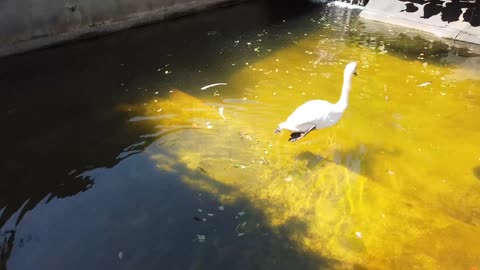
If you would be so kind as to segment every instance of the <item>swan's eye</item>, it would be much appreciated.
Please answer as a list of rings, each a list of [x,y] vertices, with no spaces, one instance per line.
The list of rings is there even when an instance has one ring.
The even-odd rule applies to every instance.
[[[353,74],[356,76],[357,76],[356,70]]]

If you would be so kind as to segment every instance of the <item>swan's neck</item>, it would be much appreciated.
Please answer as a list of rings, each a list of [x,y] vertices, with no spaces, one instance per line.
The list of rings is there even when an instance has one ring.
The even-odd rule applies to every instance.
[[[350,92],[352,80],[352,76],[346,75],[345,74],[344,78],[341,95],[340,98],[336,104],[338,107],[342,107],[344,110],[348,105],[349,94]]]

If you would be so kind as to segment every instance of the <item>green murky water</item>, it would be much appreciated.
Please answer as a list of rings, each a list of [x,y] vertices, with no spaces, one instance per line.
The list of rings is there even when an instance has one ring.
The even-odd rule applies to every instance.
[[[192,269],[241,268],[238,260],[253,259],[244,266],[249,269],[285,269],[297,263],[305,269],[469,269],[480,266],[480,148],[477,143],[480,136],[480,85],[479,58],[466,49],[459,49],[397,28],[361,21],[349,10],[330,8],[297,17],[277,20],[271,25],[247,34],[222,37],[221,49],[208,53],[211,68],[185,65],[176,66],[174,57],[162,62],[140,83],[122,81],[119,89],[147,93],[141,97],[112,103],[113,113],[128,113],[126,124],[120,133],[128,133],[130,129],[144,131],[121,154],[122,161],[110,169],[96,168],[82,172],[80,178],[96,179],[95,187],[80,198],[103,191],[142,186],[135,194],[140,197],[156,186],[143,179],[176,179],[172,185],[182,186],[157,192],[161,194],[172,193],[170,200],[153,199],[152,204],[167,209],[155,221],[169,223],[169,212],[178,212],[174,192],[186,189],[193,193],[185,200],[214,201],[209,205],[188,210],[188,221],[174,222],[175,226],[188,228],[187,232],[170,231],[173,237],[160,240],[167,250],[186,235],[182,246],[197,251],[186,259]],[[328,129],[316,131],[294,144],[288,142],[286,133],[277,135],[272,132],[297,106],[310,99],[338,100],[340,93],[343,68],[350,61],[358,61],[358,76],[354,78],[349,107],[338,125]],[[112,210],[129,209],[128,219],[141,225],[155,215],[155,206],[143,211],[132,209],[137,199],[131,198]],[[129,267],[148,266],[139,262],[152,256],[151,249],[129,261],[128,252],[114,246],[112,254],[129,263]],[[125,224],[118,233],[106,233],[114,238],[130,231]],[[216,37],[222,33],[212,28],[205,35]],[[165,260],[171,260],[164,251],[153,248]],[[201,90],[203,86],[214,83],[228,84]],[[228,220],[211,224],[213,218]],[[98,233],[98,227],[93,226],[92,233]],[[158,229],[152,224],[149,233]],[[215,258],[223,263],[211,263]],[[174,254],[182,252],[172,248]]]

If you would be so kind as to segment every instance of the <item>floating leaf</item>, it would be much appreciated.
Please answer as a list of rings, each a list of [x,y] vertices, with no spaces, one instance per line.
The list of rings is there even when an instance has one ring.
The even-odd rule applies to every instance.
[[[195,239],[202,243],[203,242],[207,241],[206,240],[206,236],[204,235],[197,235],[197,239]]]

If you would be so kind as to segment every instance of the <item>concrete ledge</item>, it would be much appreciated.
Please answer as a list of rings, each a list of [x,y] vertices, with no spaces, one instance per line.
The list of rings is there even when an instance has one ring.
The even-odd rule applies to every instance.
[[[383,22],[410,28],[430,33],[442,38],[450,39],[452,40],[476,44],[480,44],[480,27],[473,27],[467,22],[459,20],[457,21],[447,22],[443,20],[440,13],[428,18],[423,18],[423,9],[425,5],[420,4],[406,3],[410,1],[388,0],[370,0],[370,1],[365,8],[360,14],[361,17],[365,19]],[[415,11],[406,12],[408,4],[413,10],[418,9]]]
[[[203,0],[199,1],[185,0],[177,1],[157,1],[166,4],[159,8],[151,10],[141,11],[134,12],[125,16],[113,13],[111,14],[102,14],[101,18],[97,20],[93,19],[83,20],[71,20],[67,17],[63,16],[61,21],[57,21],[57,26],[50,23],[33,26],[29,18],[21,18],[22,14],[18,14],[18,20],[12,20],[10,16],[8,21],[1,23],[3,19],[0,19],[0,33],[3,39],[0,45],[0,57],[11,55],[56,45],[70,41],[89,38],[126,29],[137,26],[151,23],[184,15],[208,9],[234,4],[246,0]],[[72,9],[72,13],[79,13],[78,9],[78,5],[66,5],[66,9]],[[91,17],[91,14],[85,14],[85,10],[81,17]],[[2,4],[0,4],[0,16],[7,11],[1,11]],[[12,9],[18,13],[18,6]],[[57,13],[50,16],[55,17],[59,16]],[[44,14],[42,16],[48,16],[51,14]],[[136,5],[132,0],[132,5]],[[38,27],[33,30],[32,27]],[[28,23],[24,23],[27,19]],[[55,29],[63,29],[59,31]]]

